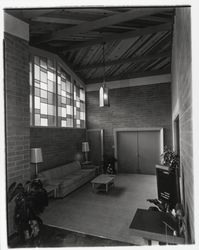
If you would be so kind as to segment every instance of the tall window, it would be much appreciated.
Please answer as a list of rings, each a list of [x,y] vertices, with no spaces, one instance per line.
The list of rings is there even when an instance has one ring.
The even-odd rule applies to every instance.
[[[84,128],[85,126],[85,90],[78,86],[77,85],[75,81],[74,88],[74,126],[78,128]]]
[[[46,58],[35,56],[34,59],[34,122],[35,126],[56,126],[56,77],[54,64],[52,60]]]
[[[46,57],[34,56],[29,65],[30,67],[30,126],[67,127],[85,128],[85,90],[75,83],[73,84],[70,76],[62,66],[57,62]]]
[[[58,126],[65,127],[73,127],[73,87],[71,82],[71,78],[59,65],[58,68],[58,113]]]

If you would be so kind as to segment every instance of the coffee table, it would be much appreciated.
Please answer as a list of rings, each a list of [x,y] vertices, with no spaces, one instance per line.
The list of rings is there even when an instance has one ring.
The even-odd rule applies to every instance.
[[[98,191],[96,190],[108,192],[108,191],[112,185],[113,187],[114,185],[114,180],[115,176],[113,175],[101,174],[91,181],[93,191]]]

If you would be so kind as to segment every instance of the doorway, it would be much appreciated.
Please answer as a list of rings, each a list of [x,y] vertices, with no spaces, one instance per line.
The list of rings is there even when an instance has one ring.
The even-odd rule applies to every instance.
[[[117,172],[120,173],[143,174],[148,174],[155,175],[155,165],[160,163],[160,155],[163,151],[163,128],[152,128],[132,129],[128,128],[126,129],[116,129],[114,134],[115,146],[115,156],[117,160]]]
[[[93,164],[99,166],[102,164],[103,160],[103,129],[87,129],[87,139],[89,143],[90,149],[89,155],[89,159],[92,163]]]

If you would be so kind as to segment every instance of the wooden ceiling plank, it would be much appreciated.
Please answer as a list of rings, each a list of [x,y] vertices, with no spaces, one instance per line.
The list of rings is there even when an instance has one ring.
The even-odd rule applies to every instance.
[[[132,27],[125,26],[121,25],[116,25],[114,26],[112,25],[107,28],[118,29],[122,30],[120,29],[127,30],[136,30],[136,28]]]
[[[170,58],[163,58],[157,65],[153,66],[153,69],[156,70],[161,68],[166,65],[166,64],[170,62]]]
[[[152,34],[147,34],[149,35],[139,37],[131,38],[132,42],[132,46],[128,49],[126,51],[123,55],[122,57],[125,58],[129,58],[133,56],[137,56],[136,52],[140,45],[141,44],[146,43],[148,39],[151,35]]]
[[[80,33],[84,33],[89,31],[98,29],[112,25],[130,20],[134,20],[140,17],[147,16],[162,12],[168,10],[168,8],[149,8],[145,9],[133,9],[129,11],[122,13],[117,14],[102,18],[98,19],[94,21],[85,22],[74,27],[59,30],[51,33],[40,39],[40,43],[46,42],[51,40],[62,39],[75,34]]]
[[[103,37],[103,38],[91,40],[92,41],[85,42],[78,45],[71,46],[67,48],[60,48],[60,50],[66,51],[70,51],[80,49],[80,48],[92,46],[98,44],[105,42],[109,42],[115,40],[122,40],[134,37],[143,36],[154,33],[163,31],[162,32],[170,30],[172,26],[171,23],[167,23],[167,24],[160,25],[144,28],[134,31],[126,32],[121,35],[122,34],[108,35]]]
[[[145,16],[147,17],[142,17],[141,20],[153,21],[157,22],[164,23],[169,21],[169,18],[164,17],[150,16]]]
[[[158,41],[156,43],[152,44],[151,48],[148,51],[148,53],[154,53],[155,51],[159,51],[161,49],[162,51],[165,46],[167,47],[167,48],[171,46],[171,42],[172,37],[171,34],[164,34],[162,38]],[[169,44],[170,46],[168,46]]]
[[[132,62],[138,62],[155,59],[157,58],[170,57],[170,51],[166,51],[166,52],[154,54],[148,55],[136,56],[129,58],[122,59],[118,59],[106,62],[106,67],[113,65],[122,64]],[[77,71],[81,71],[86,69],[90,69],[103,67],[103,63],[95,63],[97,64],[86,65],[79,68],[74,68],[76,72]]]
[[[134,42],[135,41],[131,41],[134,40],[130,38],[125,40],[119,41],[119,42],[108,55],[109,56],[106,56],[106,61],[113,60],[115,60],[119,58],[122,58],[123,54],[131,47]],[[106,55],[106,53],[104,54]],[[126,57],[128,57],[127,55]]]
[[[149,54],[149,52],[148,52],[153,45],[157,43],[157,40],[159,40],[161,36],[162,37],[164,34],[164,32],[157,32],[159,33],[155,33],[154,35],[150,37],[148,41],[141,46],[136,52],[136,53],[141,54]]]

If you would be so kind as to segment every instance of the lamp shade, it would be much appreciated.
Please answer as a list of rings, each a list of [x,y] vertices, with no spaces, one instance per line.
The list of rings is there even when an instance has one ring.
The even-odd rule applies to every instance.
[[[43,162],[42,151],[42,149],[40,148],[32,148],[31,151],[31,163],[38,163]]]
[[[82,152],[89,152],[90,148],[89,150],[89,143],[87,142],[82,142]]]
[[[110,106],[109,101],[109,92],[108,94],[109,89],[104,85],[100,87],[99,94],[99,106],[102,107]]]

